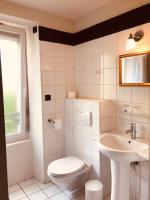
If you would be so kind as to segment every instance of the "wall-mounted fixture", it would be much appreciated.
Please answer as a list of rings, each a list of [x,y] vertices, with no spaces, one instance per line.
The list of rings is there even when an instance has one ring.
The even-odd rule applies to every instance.
[[[127,41],[125,49],[127,50],[125,51],[133,49],[136,47],[136,42],[140,41],[143,37],[144,36],[144,32],[141,30],[139,31],[138,31],[134,34],[130,33],[130,34]]]

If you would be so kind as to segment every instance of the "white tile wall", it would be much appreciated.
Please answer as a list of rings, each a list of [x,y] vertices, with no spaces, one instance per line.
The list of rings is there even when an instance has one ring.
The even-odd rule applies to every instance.
[[[74,88],[74,51],[73,47],[65,45],[47,42],[40,42],[41,60],[42,87],[43,105],[43,123],[44,149],[45,171],[45,180],[43,181],[48,181],[47,172],[47,167],[50,162],[58,158],[65,156],[65,142],[64,125],[59,131],[55,131],[53,127],[47,122],[49,118],[53,119],[60,118],[63,122],[64,116],[64,107],[65,109],[64,100],[68,90]],[[45,101],[44,97],[47,93],[51,95],[51,101]]]
[[[86,137],[81,133],[84,128],[79,126],[72,128],[72,124],[73,120],[78,120],[72,112],[73,108],[71,104],[67,105],[67,112],[65,116],[65,120],[69,124],[65,127],[66,139],[65,141],[64,128],[58,132],[54,132],[47,122],[48,117],[54,118],[57,116],[64,118],[64,99],[68,89],[77,89],[78,97],[107,99],[111,99],[114,105],[112,113],[113,113],[111,121],[113,124],[117,124],[117,128],[122,132],[128,127],[131,121],[136,121],[138,131],[140,137],[148,138],[150,121],[148,116],[150,113],[150,88],[120,87],[118,85],[118,56],[121,54],[129,53],[133,51],[126,52],[125,51],[125,44],[130,32],[134,32],[140,29],[144,30],[144,39],[137,44],[137,48],[134,51],[142,51],[150,49],[150,41],[149,37],[150,31],[150,23],[117,33],[72,47],[65,45],[45,42],[41,42],[41,61],[42,81],[43,103],[43,116],[45,145],[45,150],[49,148],[50,141],[56,144],[55,151],[51,150],[45,151],[45,171],[49,162],[57,158],[65,155],[64,143],[66,143],[66,151],[72,153],[90,160],[94,163],[94,175],[100,176],[97,158],[98,154],[96,141],[92,141],[92,155],[91,152],[91,130],[86,130],[87,134]],[[110,193],[110,179],[108,172],[111,170],[104,166],[105,171],[104,174],[108,175],[105,179],[103,174],[105,193]],[[52,95],[52,99],[51,103],[44,103],[44,94],[50,94]],[[141,184],[139,199],[147,199]],[[138,108],[141,112],[145,114],[144,117],[132,115],[133,111],[136,112]],[[129,105],[127,114],[123,112],[123,105]],[[147,174],[147,166],[145,165],[139,167]],[[98,127],[95,116],[94,133]],[[75,104],[77,110],[78,108],[79,104]],[[147,187],[148,181],[145,178]],[[107,162],[106,160],[106,166],[109,166]],[[105,121],[103,120],[104,125],[106,125]],[[50,138],[47,141],[46,137]],[[84,144],[85,149],[82,148]],[[63,152],[59,153],[61,149]],[[141,177],[138,174],[137,177]]]
[[[92,98],[111,99],[116,106],[116,110],[113,111],[114,115],[114,121],[118,120],[117,121],[117,127],[122,133],[128,128],[131,121],[135,121],[137,125],[138,137],[148,138],[150,127],[149,119],[150,111],[150,89],[141,87],[119,87],[118,74],[118,57],[120,54],[131,53],[132,51],[125,52],[125,44],[127,40],[129,33],[133,33],[138,30],[142,29],[144,32],[144,39],[137,43],[137,47],[133,51],[145,51],[150,49],[150,40],[148,34],[150,34],[150,23],[148,23],[137,27],[117,33],[82,44],[75,46],[75,87],[78,93],[78,97]],[[148,179],[146,178],[139,185],[140,194],[137,191],[138,199],[147,199],[146,193],[143,187],[147,188],[148,184]],[[139,167],[141,167],[146,175],[148,171],[147,165],[143,165]],[[105,185],[104,189],[108,189],[110,185],[110,181],[105,181]],[[128,107],[128,113],[124,113],[123,109],[126,104]],[[109,170],[110,169],[105,168],[107,175]],[[143,115],[135,115],[140,112]],[[86,79],[84,78],[84,74],[86,74]],[[137,177],[141,177],[137,173]]]
[[[107,174],[108,168],[110,172],[110,164],[107,158],[104,157],[99,151],[99,147],[97,138],[99,137],[99,133],[107,130],[107,131],[112,129],[111,125],[108,125],[112,118],[111,113],[111,108],[113,105],[111,101],[102,101],[91,99],[93,100],[87,99],[65,99],[65,107],[66,115],[65,119],[66,141],[66,155],[74,155],[80,158],[93,164],[93,171],[90,178],[99,178],[103,182],[107,189],[104,190],[104,195],[109,194],[110,192],[110,173]],[[83,125],[81,113],[91,112],[92,117],[92,121],[91,125]],[[106,124],[100,122],[103,120],[106,120]]]

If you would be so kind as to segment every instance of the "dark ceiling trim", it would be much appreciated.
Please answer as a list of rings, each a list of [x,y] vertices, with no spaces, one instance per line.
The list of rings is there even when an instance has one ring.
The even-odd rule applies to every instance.
[[[73,34],[52,29],[39,26],[39,39],[43,41],[46,41],[60,43],[74,46],[75,45],[79,44],[108,35],[121,31],[146,23],[150,22],[150,4],[147,4],[143,6],[130,11],[105,21],[97,24],[88,28]]]
[[[39,39],[43,41],[53,42],[65,44],[69,45],[73,45],[71,46],[75,45],[74,40],[74,34],[60,31],[49,28],[44,27],[40,26],[39,27]]]

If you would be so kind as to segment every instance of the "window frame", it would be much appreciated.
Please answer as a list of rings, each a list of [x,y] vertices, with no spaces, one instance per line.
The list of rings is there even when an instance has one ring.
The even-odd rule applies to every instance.
[[[26,98],[28,97],[27,94],[27,86],[26,84],[28,84],[27,81],[27,65],[26,48],[26,33],[25,29],[18,27],[16,27],[8,25],[0,25],[0,32],[6,33],[19,35],[20,36],[21,52],[20,51],[21,59],[21,115],[20,119],[21,118],[20,122],[21,130],[19,133],[11,133],[11,135],[6,135],[6,131],[5,133],[6,141],[7,145],[8,143],[12,143],[27,139],[29,138],[29,131],[26,131],[25,125],[26,119]],[[24,86],[26,85],[26,87]]]

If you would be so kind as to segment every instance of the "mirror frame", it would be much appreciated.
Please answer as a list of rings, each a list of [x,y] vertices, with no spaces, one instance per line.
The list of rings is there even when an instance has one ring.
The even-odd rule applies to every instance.
[[[134,86],[141,87],[150,86],[150,82],[148,83],[122,83],[122,58],[134,56],[146,54],[150,54],[150,50],[142,52],[131,53],[127,54],[119,55],[119,86]]]

